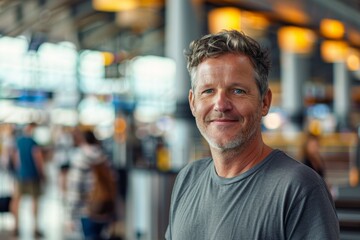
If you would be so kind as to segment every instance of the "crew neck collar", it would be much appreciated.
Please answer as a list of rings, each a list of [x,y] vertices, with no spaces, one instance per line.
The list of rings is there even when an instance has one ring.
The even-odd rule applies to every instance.
[[[211,166],[211,176],[214,181],[218,184],[221,185],[225,185],[234,183],[242,180],[246,178],[251,175],[263,166],[272,159],[275,154],[281,151],[277,149],[273,150],[272,150],[270,154],[262,161],[247,171],[236,176],[231,178],[226,178],[218,176],[215,169],[214,161],[212,161]]]

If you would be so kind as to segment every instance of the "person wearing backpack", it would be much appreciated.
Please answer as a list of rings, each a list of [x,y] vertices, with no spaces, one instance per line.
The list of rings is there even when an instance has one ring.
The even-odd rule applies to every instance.
[[[116,195],[116,180],[108,159],[105,155],[100,143],[95,136],[92,130],[86,130],[81,132],[80,141],[77,151],[72,160],[69,175],[69,188],[70,212],[74,222],[78,221],[81,226],[81,231],[85,240],[100,240],[104,239],[102,234],[107,226],[114,220],[116,213],[115,209]]]

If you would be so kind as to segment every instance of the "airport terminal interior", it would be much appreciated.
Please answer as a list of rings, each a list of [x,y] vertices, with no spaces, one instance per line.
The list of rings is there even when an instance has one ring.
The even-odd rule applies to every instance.
[[[308,132],[316,135],[320,142],[319,150],[325,165],[324,176],[334,200],[339,219],[342,240],[360,239],[360,0],[0,0],[0,199],[11,198],[16,186],[16,180],[10,169],[6,147],[19,136],[29,123],[37,123],[32,136],[40,147],[44,161],[43,191],[39,199],[39,212],[38,219],[41,239],[58,240],[83,239],[80,227],[72,217],[68,205],[72,193],[68,188],[77,131],[92,131],[109,160],[116,183],[116,200],[115,219],[105,232],[114,239],[139,240],[159,240],[164,238],[169,218],[170,196],[177,172],[188,163],[210,155],[209,147],[198,131],[188,104],[188,92],[190,88],[190,76],[187,72],[184,51],[192,40],[208,33],[215,33],[225,29],[235,29],[246,33],[271,51],[272,68],[268,79],[273,96],[270,112],[261,122],[264,142],[273,148],[280,149],[299,161],[303,161],[303,148]],[[19,228],[17,234],[13,232],[15,221],[12,212],[0,203],[0,239],[38,239],[33,236],[32,198],[24,196],[19,203]]]

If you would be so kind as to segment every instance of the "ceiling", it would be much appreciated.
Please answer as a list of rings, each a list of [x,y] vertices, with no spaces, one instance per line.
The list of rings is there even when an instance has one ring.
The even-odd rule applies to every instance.
[[[47,41],[51,42],[68,41],[74,42],[79,49],[93,49],[107,51],[116,51],[125,50],[134,55],[142,53],[162,53],[164,44],[164,33],[166,2],[171,2],[164,0],[162,6],[154,8],[138,9],[131,12],[114,13],[97,11],[93,9],[92,0],[0,0],[0,35],[13,37],[24,35],[33,41],[38,42]],[[240,0],[201,0],[206,7],[232,6],[255,11],[260,11],[268,15],[271,19],[280,23],[300,25],[316,28],[322,18],[327,17],[339,19],[345,23],[348,29],[358,34],[360,43],[360,0]]]
[[[118,13],[95,11],[90,0],[0,0],[0,34],[4,36],[16,37],[20,35],[27,36],[33,43],[40,43],[45,41],[50,42],[71,41],[80,49],[90,49],[108,51],[116,51],[120,49],[125,50],[133,50],[133,54],[144,51],[155,50],[161,46],[163,35],[163,28],[164,24],[163,19],[164,11],[163,7],[152,9],[140,9],[129,12]],[[156,41],[158,46],[152,46]],[[35,48],[40,44],[34,44]],[[145,45],[143,42],[151,43]]]
[[[207,0],[206,2],[216,7],[221,6],[227,6],[229,5],[238,7],[242,9],[253,11],[260,12],[267,16],[273,23],[280,25],[296,25],[309,28],[318,31],[321,20],[325,18],[335,19],[340,21],[345,25],[346,33],[347,31],[345,38],[350,38],[349,34],[356,35],[356,36],[350,36],[355,38],[352,42],[360,47],[360,0]]]

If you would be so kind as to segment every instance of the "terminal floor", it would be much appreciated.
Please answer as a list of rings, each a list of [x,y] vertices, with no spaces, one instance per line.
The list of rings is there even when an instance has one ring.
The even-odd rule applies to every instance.
[[[63,240],[82,239],[81,235],[76,231],[69,231],[67,227],[66,228],[68,222],[62,199],[62,196],[57,181],[57,177],[58,175],[55,166],[49,164],[47,171],[47,182],[45,190],[40,200],[39,221],[39,226],[44,235],[41,239],[58,240]],[[0,213],[0,240],[28,240],[37,239],[33,237],[33,224],[31,198],[25,196],[21,201],[20,206],[20,217],[19,236],[14,238],[12,231],[14,224],[13,216],[9,213]],[[2,176],[0,181],[2,186],[11,186],[12,183],[10,178],[4,178],[5,174],[1,171]]]

